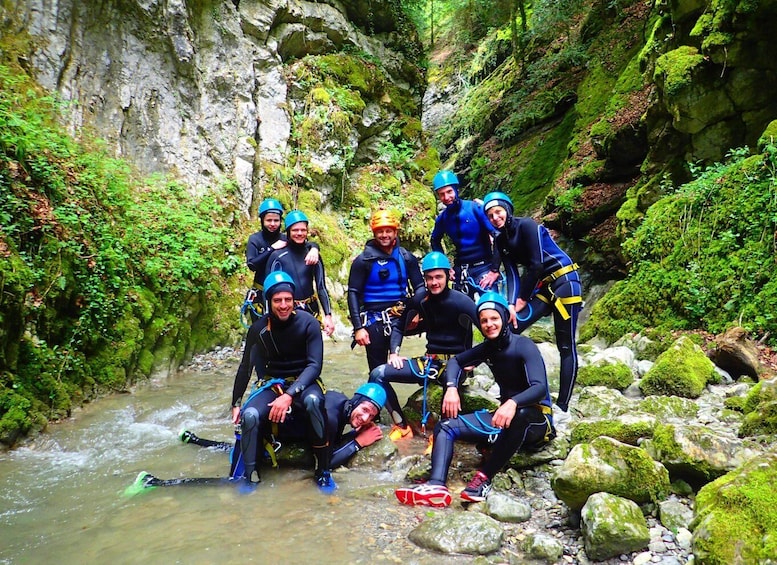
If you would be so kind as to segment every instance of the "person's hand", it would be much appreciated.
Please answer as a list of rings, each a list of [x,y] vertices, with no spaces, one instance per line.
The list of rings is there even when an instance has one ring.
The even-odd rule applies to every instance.
[[[327,336],[331,336],[335,330],[335,325],[332,319],[332,315],[326,315],[324,318],[324,330]]]
[[[356,443],[362,448],[371,445],[380,440],[383,436],[381,429],[372,422],[359,428],[355,438]]]
[[[407,322],[406,327],[406,332],[410,332],[414,330],[418,327],[419,324],[421,319],[419,314],[415,314],[413,318],[411,320]]]
[[[312,265],[316,265],[319,261],[319,250],[313,246],[308,252],[305,257],[304,263],[309,266]]]
[[[271,407],[269,415],[270,422],[278,423],[283,423],[287,415],[290,411],[293,399],[288,393],[284,393],[267,405]]]
[[[442,413],[444,416],[453,418],[457,417],[461,409],[461,402],[457,387],[448,387],[444,395],[442,405]]]
[[[513,321],[513,325],[516,329],[518,326],[518,318],[517,313],[521,312],[525,308],[528,303],[524,300],[517,298],[515,304],[515,310],[511,312],[511,316]]]
[[[493,284],[499,277],[499,273],[497,272],[489,271],[488,273],[484,274],[481,278],[479,283],[480,287],[486,290],[490,288]]]
[[[240,423],[240,419],[241,409],[239,406],[233,406],[231,410],[231,412],[232,420],[233,424],[238,424]]]
[[[396,353],[390,353],[388,361],[391,366],[396,369],[402,369],[404,361],[405,358],[400,356]]]
[[[354,339],[356,343],[362,346],[365,346],[371,344],[368,332],[365,328],[361,328],[355,331],[354,335]]]
[[[500,429],[509,428],[510,425],[515,415],[517,408],[517,404],[511,399],[509,399],[497,409],[492,418],[492,425]]]
[[[272,248],[276,250],[280,249],[285,248],[287,244],[286,240],[279,239],[271,245]]]
[[[515,305],[511,304],[509,306],[509,318],[508,323],[512,325],[513,327],[517,329],[517,323],[518,325],[516,314]]]

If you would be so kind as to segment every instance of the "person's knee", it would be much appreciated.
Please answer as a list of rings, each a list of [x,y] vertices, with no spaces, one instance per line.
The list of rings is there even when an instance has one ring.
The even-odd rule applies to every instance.
[[[382,385],[384,384],[385,371],[386,365],[384,364],[375,368],[370,372],[368,382],[372,383],[376,383]]]
[[[307,412],[320,412],[323,404],[323,398],[316,394],[312,393],[304,396],[303,400],[303,404]]]
[[[246,433],[258,427],[259,423],[259,414],[257,408],[249,407],[243,411],[241,424],[242,432]]]

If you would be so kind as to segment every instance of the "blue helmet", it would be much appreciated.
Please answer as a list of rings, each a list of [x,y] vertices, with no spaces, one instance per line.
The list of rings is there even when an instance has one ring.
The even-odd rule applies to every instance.
[[[441,170],[433,177],[433,190],[435,193],[442,188],[449,186],[453,187],[457,197],[458,197],[459,181],[455,173],[448,170]]]
[[[489,193],[484,197],[483,202],[484,211],[488,211],[491,207],[498,206],[504,208],[507,212],[508,216],[512,216],[514,210],[512,201],[508,195],[502,192],[494,191]]]
[[[476,305],[477,313],[484,309],[498,309],[496,305],[500,306],[506,310],[509,310],[509,306],[506,299],[500,294],[496,292],[490,291],[482,294],[478,299]]]
[[[293,210],[285,217],[285,229],[287,230],[293,225],[300,222],[305,222],[306,224],[310,223],[307,217],[301,210]]]
[[[356,390],[355,395],[361,395],[365,397],[377,407],[378,411],[382,409],[386,401],[386,393],[383,387],[375,383],[364,383]]]
[[[263,290],[265,298],[268,302],[275,293],[285,290],[291,292],[293,296],[296,289],[296,286],[291,276],[287,273],[283,271],[271,271],[265,278],[263,286]]]
[[[427,254],[423,259],[421,269],[424,272],[437,269],[443,269],[447,271],[452,267],[446,255],[440,252],[434,251]]]
[[[279,214],[281,216],[283,216],[283,209],[282,205],[278,200],[270,198],[262,201],[258,209],[258,214],[261,219],[265,213],[272,212]]]

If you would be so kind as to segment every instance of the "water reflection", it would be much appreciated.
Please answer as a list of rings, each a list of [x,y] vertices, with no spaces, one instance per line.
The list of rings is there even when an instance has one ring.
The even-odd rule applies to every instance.
[[[229,468],[225,452],[181,444],[177,435],[185,427],[204,437],[230,441],[229,405],[235,365],[231,362],[207,372],[190,373],[148,383],[131,394],[116,395],[86,407],[75,419],[55,426],[31,445],[0,455],[0,563],[88,563],[93,562],[130,563],[371,563],[375,562],[436,563],[443,557],[417,548],[406,539],[409,530],[423,518],[425,510],[398,506],[391,493],[399,478],[357,469],[335,474],[340,488],[335,497],[322,496],[314,486],[309,469],[263,470],[263,483],[251,494],[242,494],[233,486],[159,488],[128,499],[120,495],[142,469],[164,478],[226,476]],[[326,343],[324,375],[327,386],[350,393],[367,378],[363,350],[351,352],[346,343]],[[415,338],[403,348],[408,355],[421,353],[424,341]],[[445,556],[446,562],[466,562],[470,558]],[[413,387],[400,387],[400,393],[411,394]]]

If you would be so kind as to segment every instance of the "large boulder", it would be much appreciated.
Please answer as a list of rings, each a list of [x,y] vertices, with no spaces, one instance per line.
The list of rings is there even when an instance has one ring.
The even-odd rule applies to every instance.
[[[581,526],[586,554],[591,559],[602,560],[639,550],[646,547],[650,541],[650,534],[646,520],[636,503],[630,500],[607,493],[595,493],[588,499],[581,512]]]
[[[718,376],[714,369],[714,365],[705,354],[702,349],[686,336],[682,336],[672,346],[658,357],[655,364],[640,382],[640,390],[646,395],[673,395],[688,398],[698,398],[704,390],[707,384],[718,381]]]
[[[505,533],[499,522],[490,517],[478,512],[449,512],[427,518],[409,534],[409,539],[418,546],[445,554],[456,554],[483,555],[494,552],[500,548]]]
[[[581,509],[590,495],[599,492],[608,492],[641,503],[663,499],[669,489],[669,475],[667,470],[662,464],[655,461],[643,449],[625,444],[610,438],[602,436],[590,442],[576,445],[552,478],[551,485],[557,497],[563,501],[573,510]]]
[[[693,551],[699,563],[773,563],[777,555],[777,491],[774,487],[777,482],[777,455],[772,453],[752,459],[741,467],[719,478],[701,489],[696,499],[696,517],[692,523],[693,537]]]

